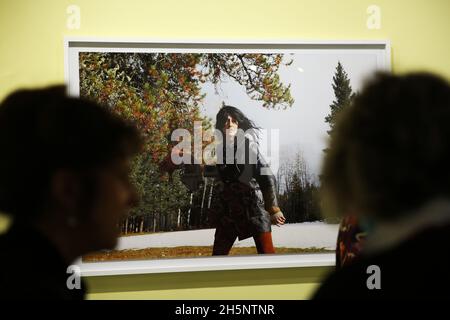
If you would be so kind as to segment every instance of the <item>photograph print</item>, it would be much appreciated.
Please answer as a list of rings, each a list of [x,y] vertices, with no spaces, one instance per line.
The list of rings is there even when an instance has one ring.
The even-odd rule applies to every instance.
[[[378,48],[327,46],[304,46],[288,48],[244,48],[230,46],[226,48],[160,48],[117,50],[80,48],[77,52],[77,71],[68,77],[76,76],[76,81],[69,81],[69,89],[84,98],[94,100],[138,126],[144,140],[142,152],[133,160],[131,180],[140,196],[140,202],[120,224],[121,235],[116,250],[97,252],[83,257],[83,262],[115,261],[267,254],[300,254],[335,253],[338,221],[327,217],[319,201],[321,164],[337,115],[350,104],[369,76],[376,71],[388,69],[384,50]]]

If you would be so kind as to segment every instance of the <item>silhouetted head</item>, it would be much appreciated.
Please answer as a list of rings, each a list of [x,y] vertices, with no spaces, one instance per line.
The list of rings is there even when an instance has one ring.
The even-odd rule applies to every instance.
[[[392,219],[404,215],[436,198],[450,198],[450,87],[446,81],[436,76],[422,73],[400,76],[381,73],[370,82],[352,104],[344,109],[339,116],[324,163],[322,177],[323,188],[328,210],[336,210],[342,214],[350,213],[371,215],[379,219]]]
[[[107,109],[92,102],[66,96],[64,87],[59,86],[42,89],[15,91],[0,104],[0,211],[8,213],[17,221],[32,224],[42,224],[67,230],[67,234],[80,234],[78,241],[86,243],[86,248],[93,250],[114,247],[118,234],[118,222],[126,216],[131,206],[137,201],[135,192],[128,179],[130,158],[140,149],[141,139],[135,127],[116,116]]]

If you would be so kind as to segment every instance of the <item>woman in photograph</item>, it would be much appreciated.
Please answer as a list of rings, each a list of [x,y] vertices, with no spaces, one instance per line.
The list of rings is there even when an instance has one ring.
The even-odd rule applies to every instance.
[[[231,106],[222,106],[216,117],[216,129],[223,134],[223,139],[217,150],[223,150],[223,155],[217,154],[218,160],[216,165],[218,173],[219,181],[216,191],[216,198],[211,209],[212,221],[216,229],[213,250],[213,255],[228,255],[236,239],[243,240],[252,236],[259,254],[275,253],[271,232],[271,224],[281,226],[286,222],[283,214],[278,206],[276,194],[276,180],[268,165],[259,153],[257,141],[259,128],[238,109]]]

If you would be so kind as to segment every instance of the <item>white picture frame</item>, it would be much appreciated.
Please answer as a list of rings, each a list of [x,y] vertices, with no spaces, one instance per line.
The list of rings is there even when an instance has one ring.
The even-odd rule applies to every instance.
[[[292,52],[292,50],[309,50],[313,53],[322,50],[354,50],[376,54],[377,68],[389,72],[391,68],[391,49],[389,40],[247,40],[187,40],[111,38],[65,37],[64,42],[64,78],[70,95],[79,96],[79,78],[78,53],[87,51],[96,52],[150,52],[162,49],[166,52],[199,52],[206,50],[213,52],[223,52],[229,50],[251,51],[256,50],[260,52]],[[264,255],[191,258],[187,259],[183,258],[169,259],[83,263],[81,259],[75,262],[80,268],[82,276],[94,276],[177,272],[250,269],[333,266],[335,262],[335,253],[325,254],[310,254]]]

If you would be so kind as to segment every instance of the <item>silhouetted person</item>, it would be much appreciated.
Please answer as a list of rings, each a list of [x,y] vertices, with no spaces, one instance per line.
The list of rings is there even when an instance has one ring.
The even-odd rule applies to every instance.
[[[355,299],[450,298],[450,252],[448,248],[450,240],[450,87],[446,81],[430,74],[414,74],[399,76],[382,74],[371,81],[350,107],[343,110],[331,137],[330,148],[325,158],[323,170],[323,199],[326,211],[335,211],[339,214],[357,214],[367,233],[359,259],[331,275],[315,294],[315,299]]]
[[[110,112],[106,107],[102,107],[90,102],[65,96],[63,86],[34,90],[20,90],[7,97],[0,106],[0,212],[8,213],[14,221],[6,234],[0,236],[0,298],[80,299],[84,297],[85,288],[69,290],[66,283],[70,274],[67,269],[77,257],[96,250],[111,249],[115,246],[119,232],[119,223],[137,201],[136,193],[129,180],[129,160],[140,148],[141,142],[139,134],[135,128]]]

